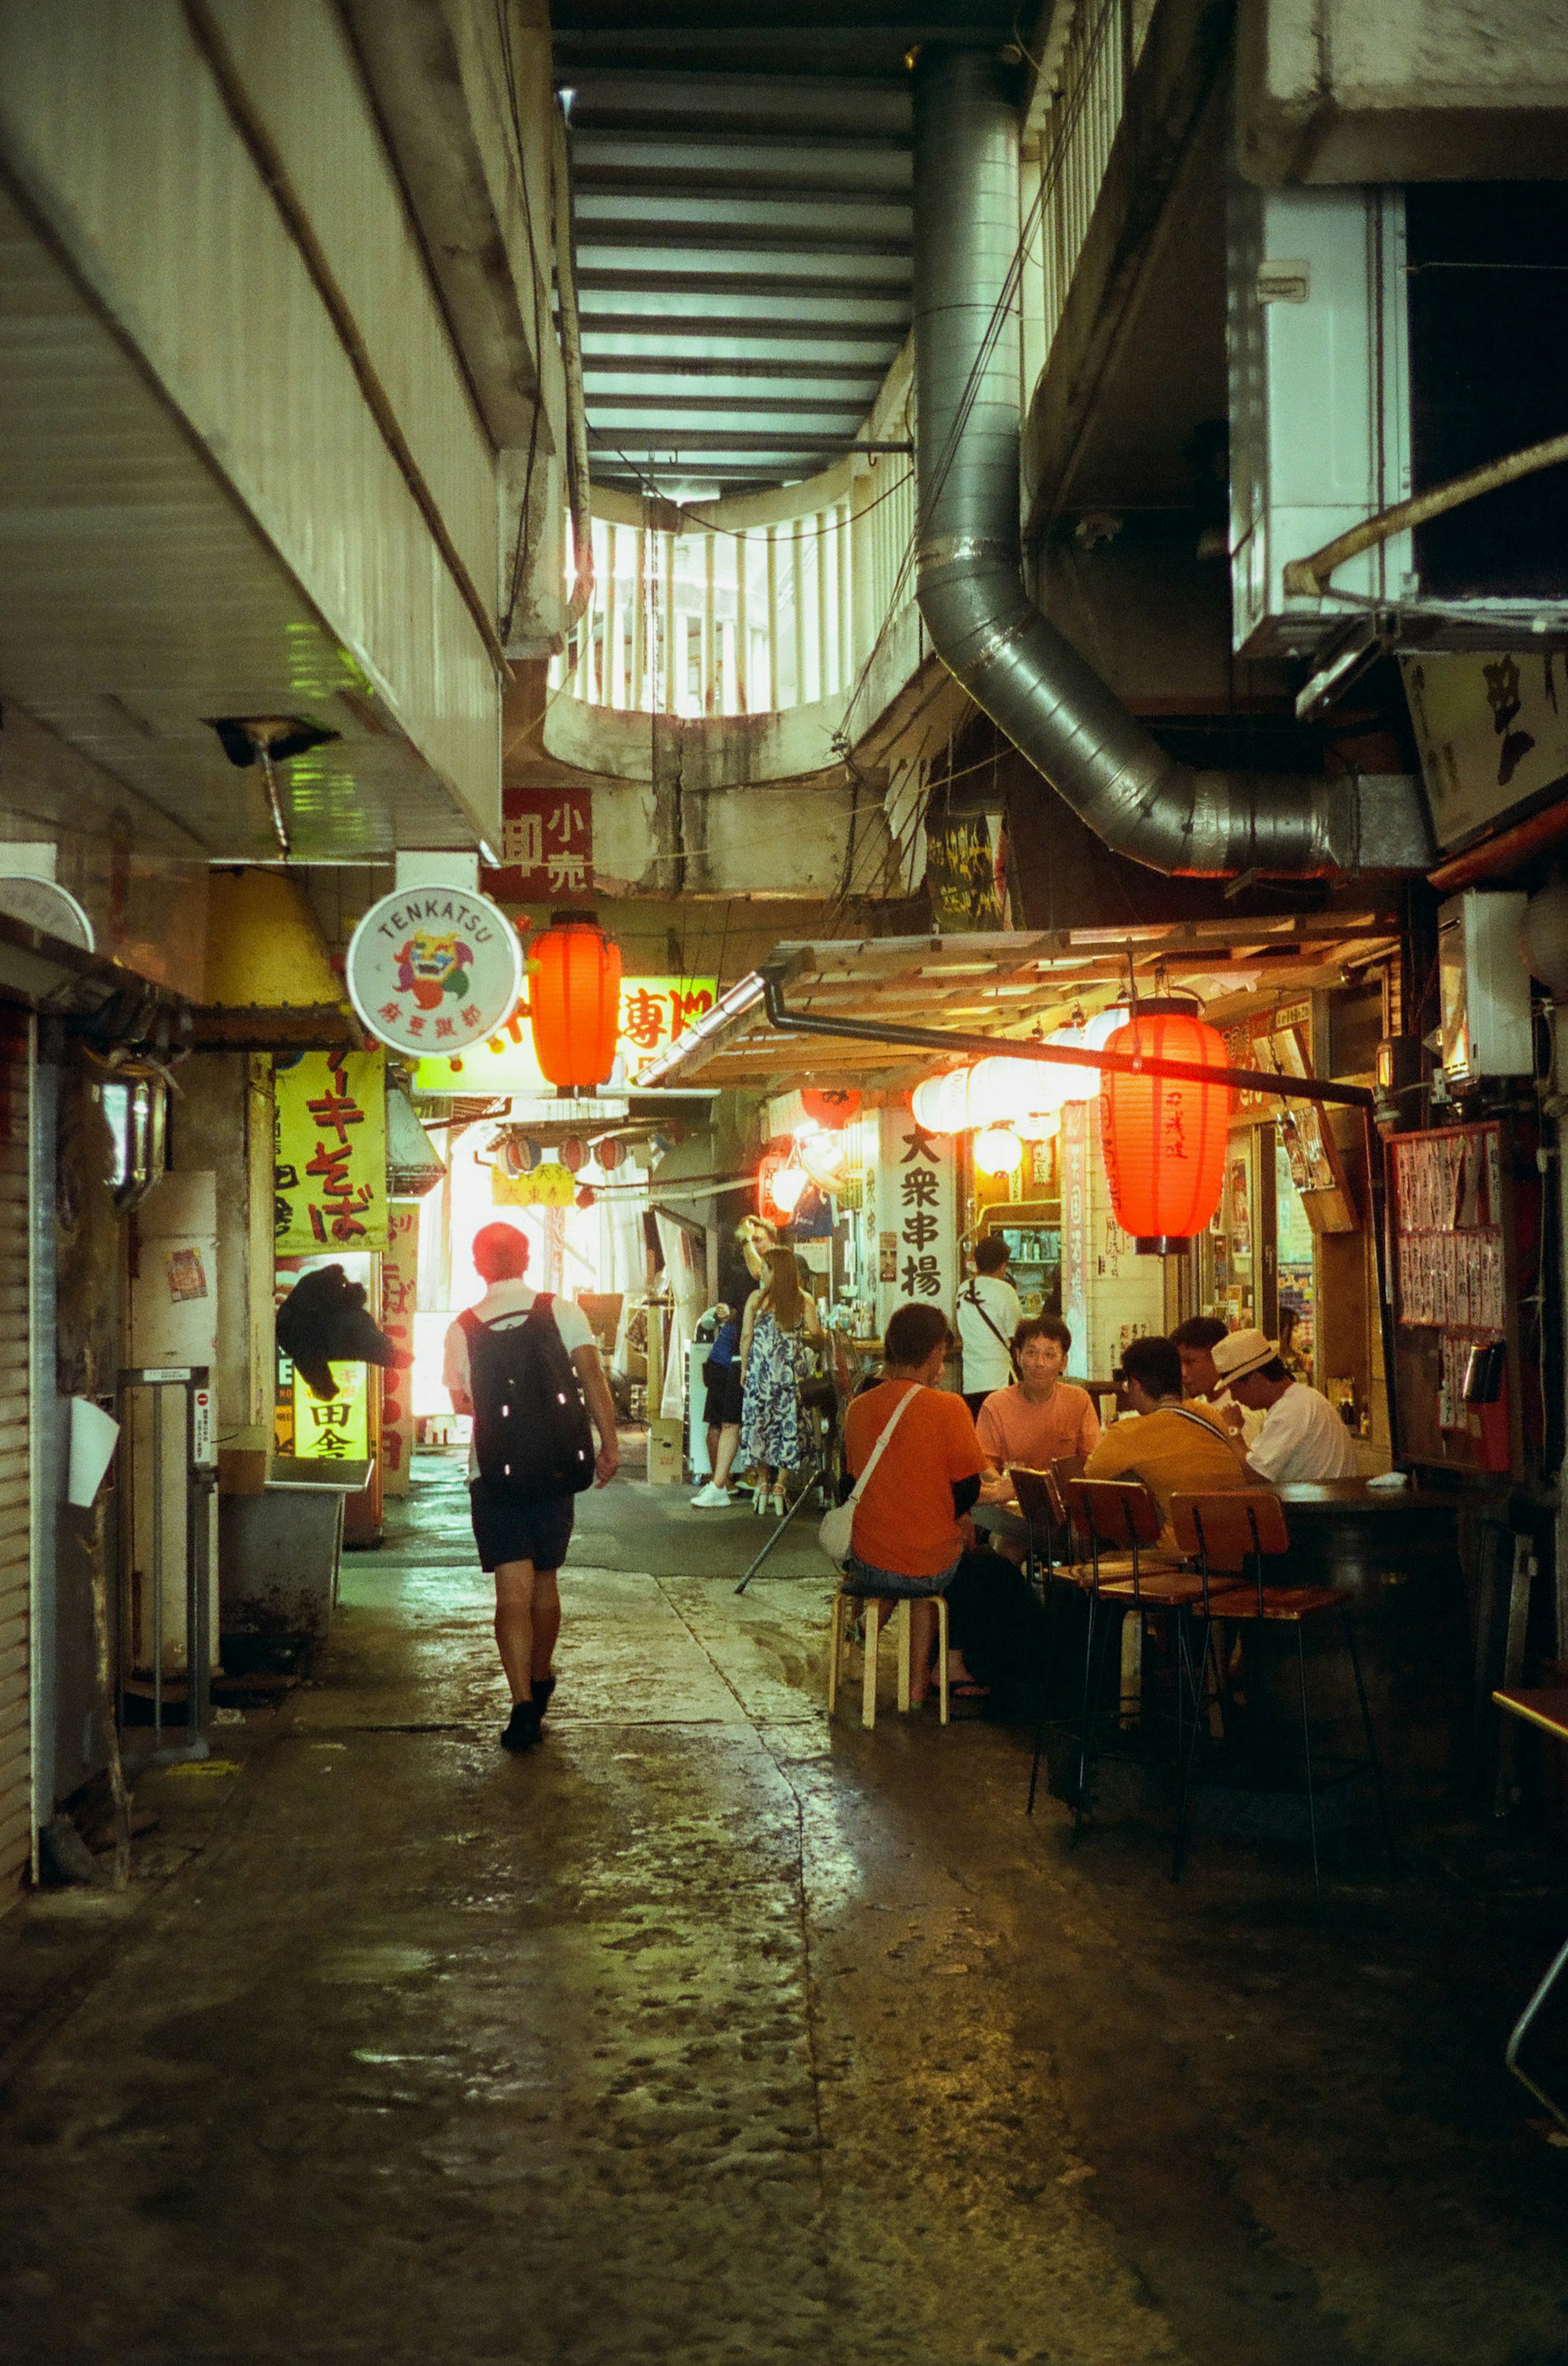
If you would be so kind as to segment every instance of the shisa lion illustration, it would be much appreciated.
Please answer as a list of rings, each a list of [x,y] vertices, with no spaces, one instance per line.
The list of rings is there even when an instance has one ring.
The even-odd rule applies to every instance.
[[[466,940],[452,932],[438,937],[420,932],[414,934],[395,955],[398,964],[398,985],[400,991],[411,990],[421,1009],[438,1008],[444,995],[458,998],[467,995],[474,948]]]

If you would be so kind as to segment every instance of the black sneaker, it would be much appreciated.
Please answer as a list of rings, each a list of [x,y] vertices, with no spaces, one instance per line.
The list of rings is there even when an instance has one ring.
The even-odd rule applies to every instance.
[[[537,1744],[541,1738],[540,1711],[532,1700],[519,1702],[514,1705],[509,1722],[499,1736],[501,1747],[512,1752],[525,1752]]]
[[[531,1689],[532,1705],[540,1719],[543,1718],[556,1685],[556,1677],[552,1673],[542,1679],[532,1679]]]

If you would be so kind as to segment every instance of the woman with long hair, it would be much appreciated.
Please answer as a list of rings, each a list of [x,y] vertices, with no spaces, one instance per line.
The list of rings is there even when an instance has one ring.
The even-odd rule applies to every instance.
[[[808,1341],[820,1341],[823,1334],[814,1301],[801,1290],[794,1251],[777,1245],[766,1250],[763,1288],[747,1301],[741,1340],[743,1391],[740,1452],[756,1470],[755,1505],[758,1515],[784,1512],[783,1474],[801,1462],[800,1382]]]

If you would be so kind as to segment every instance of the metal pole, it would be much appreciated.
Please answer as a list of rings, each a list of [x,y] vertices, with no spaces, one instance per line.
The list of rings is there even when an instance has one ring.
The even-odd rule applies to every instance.
[[[152,1584],[153,1722],[155,1752],[161,1745],[162,1719],[162,1599],[163,1579],[162,1427],[161,1390],[154,1386],[151,1393],[153,1443],[152,1460],[153,1500],[152,1517]]]

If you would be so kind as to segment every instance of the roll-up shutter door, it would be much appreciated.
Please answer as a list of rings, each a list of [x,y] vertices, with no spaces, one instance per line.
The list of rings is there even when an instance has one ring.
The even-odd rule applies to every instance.
[[[29,1023],[26,1014],[0,1004],[0,1910],[30,1864],[32,1839],[30,1672],[29,1175]]]

